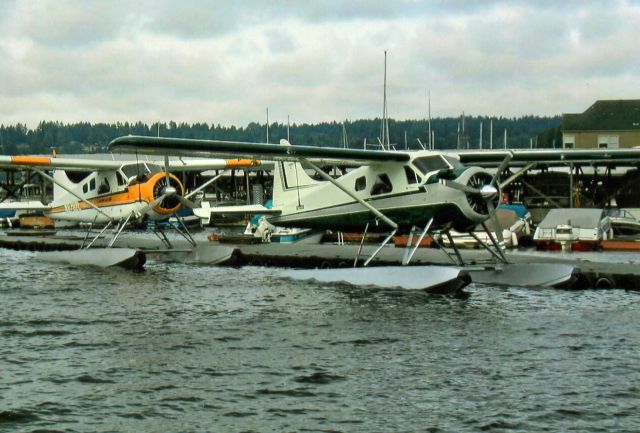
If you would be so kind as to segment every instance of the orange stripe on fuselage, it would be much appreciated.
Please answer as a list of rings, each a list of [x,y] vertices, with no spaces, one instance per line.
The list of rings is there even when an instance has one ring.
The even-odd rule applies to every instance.
[[[125,191],[114,193],[92,198],[87,200],[99,208],[104,208],[114,206],[131,204],[137,201],[141,201],[149,203],[155,199],[153,195],[153,188],[158,180],[165,177],[165,173],[155,173],[148,181],[129,185]],[[48,213],[54,213],[76,211],[94,208],[84,201],[78,201],[55,207]],[[157,213],[162,214],[169,215],[177,211],[181,207],[179,205],[171,209],[162,209],[157,207],[154,209]],[[179,181],[174,175],[169,175],[180,183],[180,189],[177,193],[182,194],[183,190],[182,186]]]
[[[99,208],[104,208],[114,206],[130,204],[140,200],[149,203],[151,200],[144,196],[141,184],[140,195],[138,192],[138,185],[134,185],[129,187],[124,191],[103,196],[86,199]],[[52,214],[63,212],[79,211],[94,208],[84,201],[76,201],[78,202],[73,202],[53,208],[48,212]]]
[[[226,160],[226,168],[232,169],[239,168],[243,168],[250,167],[258,165],[260,165],[260,161],[256,160],[246,159],[234,159],[230,160]]]
[[[52,164],[50,158],[45,157],[23,156],[12,156],[11,159],[13,164],[19,164],[39,166],[48,166]]]

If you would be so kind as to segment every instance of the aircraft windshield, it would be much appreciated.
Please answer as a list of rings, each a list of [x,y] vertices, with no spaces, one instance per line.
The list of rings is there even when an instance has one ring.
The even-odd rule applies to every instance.
[[[125,165],[121,168],[127,178],[135,177],[139,175],[145,175],[150,172],[146,164],[142,163],[135,164]]]
[[[413,165],[418,168],[423,175],[426,175],[427,173],[442,169],[449,169],[450,167],[440,155],[436,155],[432,156],[428,156],[422,157],[417,158],[412,161]]]
[[[450,164],[452,168],[462,167],[463,165],[458,159],[447,155],[443,155],[443,158]]]
[[[146,166],[149,172],[152,173],[156,173],[164,171],[165,170],[161,167],[160,166],[148,163],[146,163]]]

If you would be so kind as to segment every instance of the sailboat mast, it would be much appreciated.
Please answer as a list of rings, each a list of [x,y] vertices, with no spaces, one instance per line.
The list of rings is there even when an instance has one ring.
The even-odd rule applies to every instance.
[[[429,88],[428,95],[428,123],[429,143],[429,150],[433,150],[432,132],[431,125],[431,117],[430,96],[430,90]]]
[[[389,145],[389,136],[387,112],[387,98],[386,91],[387,69],[387,50],[384,50],[384,72],[383,95],[383,115],[381,125],[381,132],[380,136],[383,150],[387,149]]]

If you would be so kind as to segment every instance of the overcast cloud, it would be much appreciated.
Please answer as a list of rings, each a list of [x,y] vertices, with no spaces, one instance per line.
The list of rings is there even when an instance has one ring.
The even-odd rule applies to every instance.
[[[267,106],[271,121],[286,122],[288,114],[294,123],[377,117],[382,113],[384,49],[388,49],[387,86],[389,116],[400,119],[423,118],[427,115],[427,91],[431,91],[432,114],[436,117],[457,116],[463,111],[472,115],[520,116],[527,114],[549,115],[582,111],[597,99],[639,98],[640,66],[640,1],[431,1],[213,1],[179,0],[137,1],[0,1],[0,124],[25,123],[32,128],[41,120],[106,122],[123,121],[198,121],[243,126],[252,121],[264,121]]]

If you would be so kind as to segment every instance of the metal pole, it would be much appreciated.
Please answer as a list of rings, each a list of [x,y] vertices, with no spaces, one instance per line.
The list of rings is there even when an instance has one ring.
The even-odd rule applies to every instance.
[[[490,122],[490,149],[493,149],[493,119],[491,119]]]
[[[574,167],[573,163],[568,164],[570,168],[569,185],[569,190],[570,188],[569,195],[569,208],[573,208],[574,200],[574,195],[573,191],[574,185],[574,181],[573,177],[574,175],[573,171]]]

